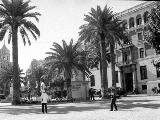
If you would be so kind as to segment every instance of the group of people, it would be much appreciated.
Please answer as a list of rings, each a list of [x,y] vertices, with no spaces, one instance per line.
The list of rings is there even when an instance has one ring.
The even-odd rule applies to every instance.
[[[116,89],[112,88],[110,93],[110,98],[111,98],[110,111],[113,111],[113,107],[116,112],[118,109],[117,110],[116,99],[117,99],[117,95],[116,95]],[[92,88],[89,89],[89,98],[90,100],[95,100],[94,95],[95,94],[95,90]],[[100,91],[101,92],[101,91]],[[101,93],[100,94],[101,94]]]
[[[95,92],[93,88],[90,88],[89,91],[89,99],[91,100],[95,100],[94,96]]]
[[[41,84],[41,99],[42,109],[42,113],[47,113],[47,106],[48,96],[46,92],[46,87],[44,83],[44,81],[42,81]],[[111,101],[110,108],[110,112],[111,110],[112,112],[114,107],[115,111],[119,110],[117,109],[116,100],[117,99],[116,94],[116,90],[113,88],[112,87],[110,94]],[[89,89],[89,94],[90,100],[95,100],[94,95],[95,94],[95,90],[92,88]]]

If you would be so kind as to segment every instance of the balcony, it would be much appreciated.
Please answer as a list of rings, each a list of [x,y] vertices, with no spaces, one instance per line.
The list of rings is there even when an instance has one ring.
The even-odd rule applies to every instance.
[[[117,50],[116,55],[117,56],[116,60],[116,64],[118,67],[123,66],[130,65],[131,64],[135,64],[136,63],[136,59],[138,58],[137,54],[138,56],[138,51],[136,47],[132,45],[127,45],[129,46],[126,46],[119,50]]]

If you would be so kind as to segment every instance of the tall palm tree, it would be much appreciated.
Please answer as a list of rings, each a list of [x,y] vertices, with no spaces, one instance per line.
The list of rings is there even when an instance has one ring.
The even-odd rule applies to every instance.
[[[24,45],[26,44],[26,40],[30,46],[31,44],[31,42],[29,38],[29,33],[33,36],[36,41],[37,39],[37,37],[40,36],[40,32],[34,23],[29,20],[26,19],[31,18],[35,18],[37,22],[38,21],[40,20],[36,17],[40,15],[40,13],[34,12],[29,12],[35,8],[37,7],[35,6],[29,6],[30,1],[23,2],[25,1],[21,0],[2,0],[2,4],[0,4],[0,15],[1,19],[0,24],[0,41],[2,41],[3,40],[6,33],[8,33],[8,42],[9,44],[11,40],[12,42],[12,48],[13,66],[13,75],[14,73],[13,82],[13,99],[12,104],[19,104],[20,102],[20,93],[19,91],[20,87],[20,83],[18,75],[18,32],[19,32],[22,38]]]
[[[97,42],[98,41],[93,41],[92,44],[89,44],[86,48],[86,50],[88,54],[87,55],[87,63],[88,67],[92,69],[93,68],[97,68],[97,70],[99,65],[100,69],[100,74],[102,77],[102,69],[101,58],[100,47],[98,43],[93,43],[93,42]],[[108,49],[105,56],[107,57],[105,58],[107,62],[108,63],[112,62],[110,60],[110,54],[108,53]],[[100,84],[102,85],[104,83]],[[102,82],[102,80],[100,81]]]
[[[111,21],[110,25],[107,26],[108,31],[106,35],[106,38],[108,38],[106,42],[110,49],[111,64],[112,74],[112,86],[115,87],[116,87],[115,72],[115,45],[118,44],[122,46],[123,46],[124,42],[126,44],[130,44],[131,41],[130,40],[126,31],[124,31],[124,26],[122,24],[124,23],[120,20],[118,19],[120,18],[114,17],[113,16],[112,23]]]
[[[119,38],[126,38],[124,34],[123,33],[122,35],[123,31],[120,26],[122,22],[121,22],[116,18],[115,18],[112,10],[106,5],[103,10],[102,10],[100,6],[97,6],[97,9],[91,8],[91,12],[89,12],[89,15],[85,15],[84,21],[88,22],[80,27],[81,31],[79,32],[80,38],[78,38],[82,41],[94,43],[94,42],[91,41],[99,41],[98,43],[100,46],[101,59],[102,67],[102,74],[103,88],[104,90],[108,88],[107,74],[107,70],[106,53],[106,49],[108,45],[107,45],[109,42],[111,55],[112,76],[113,86],[115,86],[115,81],[114,77],[115,69],[115,58],[113,45],[114,47],[116,39],[120,44]]]
[[[56,70],[57,70],[59,74],[61,73],[63,74],[65,79],[67,82],[67,95],[70,100],[72,98],[71,85],[71,79],[74,73],[77,75],[78,75],[79,71],[86,74],[88,76],[90,73],[86,65],[85,58],[85,53],[82,49],[81,51],[80,48],[81,44],[78,42],[75,44],[73,44],[73,40],[70,41],[69,45],[63,40],[62,39],[63,44],[62,46],[55,42],[53,43],[53,47],[55,48],[49,48],[53,51],[52,52],[48,52],[46,53],[50,55],[46,58],[46,66],[48,66],[49,70],[51,73]]]

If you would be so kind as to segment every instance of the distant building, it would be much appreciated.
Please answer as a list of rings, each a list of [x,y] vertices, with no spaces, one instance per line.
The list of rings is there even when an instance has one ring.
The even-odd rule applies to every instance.
[[[128,92],[131,92],[136,89],[140,93],[152,93],[152,89],[153,87],[157,87],[157,89],[160,85],[160,55],[157,55],[155,51],[145,40],[145,38],[148,33],[148,16],[152,8],[156,5],[154,1],[148,1],[150,2],[145,2],[136,6],[116,14],[115,16],[120,18],[120,19],[125,22],[123,24],[126,28],[126,30],[129,34],[132,40],[132,45],[126,45],[122,48],[117,45],[116,48],[115,52],[116,56],[116,75],[117,87],[121,87],[122,88]],[[100,71],[95,68],[91,70],[94,76],[95,80],[95,84],[94,88],[99,89],[101,88],[101,82]],[[111,68],[109,64],[107,69],[108,81],[108,87],[111,87],[112,83]]]
[[[10,56],[10,50],[6,47],[5,43],[2,48],[0,50],[0,72],[2,72],[6,67],[6,69],[10,67],[11,67]],[[9,87],[10,83],[5,83],[7,84],[0,84],[0,93],[3,94],[1,93],[9,94]],[[0,81],[2,81],[1,79]]]

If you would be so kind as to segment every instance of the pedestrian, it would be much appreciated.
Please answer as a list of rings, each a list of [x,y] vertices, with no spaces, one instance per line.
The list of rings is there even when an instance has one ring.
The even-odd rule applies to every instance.
[[[47,106],[48,96],[46,92],[46,90],[45,88],[41,96],[42,112],[43,113],[47,113]]]
[[[92,92],[91,94],[92,91],[92,88],[90,88],[89,91],[89,100],[92,100],[92,95],[91,97]]]
[[[95,100],[94,96],[95,92],[93,88],[91,91],[91,96],[92,100]]]
[[[116,100],[116,91],[113,87],[111,90],[111,95],[110,93],[111,99],[111,106],[110,111],[113,111],[113,107],[115,107],[115,111],[119,110],[117,109]]]

